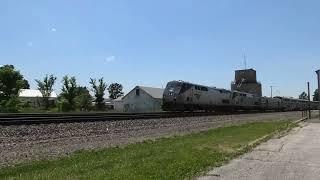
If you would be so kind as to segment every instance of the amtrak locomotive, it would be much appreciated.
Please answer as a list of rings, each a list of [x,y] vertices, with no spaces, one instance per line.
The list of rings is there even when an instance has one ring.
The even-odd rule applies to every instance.
[[[209,87],[201,85],[194,84],[182,81],[172,81],[168,82],[163,95],[163,110],[168,111],[194,111],[198,110],[213,111],[223,111],[246,110],[260,110],[267,111],[265,110],[282,111],[306,110],[310,107],[308,101],[299,99],[288,98],[280,97],[270,98],[266,97],[262,97],[247,93],[236,91],[232,91],[213,87]],[[310,109],[318,109],[318,102],[311,102]]]

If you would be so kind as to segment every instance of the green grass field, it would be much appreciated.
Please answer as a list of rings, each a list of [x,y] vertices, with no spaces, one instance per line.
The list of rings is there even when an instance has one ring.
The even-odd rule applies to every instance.
[[[263,122],[251,123],[238,126],[225,127],[193,134],[168,138],[159,139],[155,141],[148,141],[141,143],[133,144],[120,148],[110,148],[94,151],[83,151],[75,153],[71,156],[55,160],[38,161],[33,163],[0,169],[0,179],[180,179],[191,178],[206,170],[211,167],[219,166],[238,155],[245,152],[248,143],[274,132],[283,130],[289,128],[289,121],[273,121],[271,122]]]

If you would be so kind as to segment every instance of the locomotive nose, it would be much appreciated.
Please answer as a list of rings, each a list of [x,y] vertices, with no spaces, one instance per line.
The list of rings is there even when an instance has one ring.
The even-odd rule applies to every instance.
[[[170,88],[166,90],[165,89],[164,96],[164,97],[171,98],[171,99],[176,97],[177,94],[174,88]]]
[[[168,111],[174,110],[176,109],[177,99],[177,93],[173,92],[170,92],[168,91],[164,93],[163,98],[163,107],[162,105],[163,110],[167,111],[165,110],[169,110]]]
[[[169,92],[164,94],[164,99],[168,100],[169,101],[176,101],[177,95],[175,92]]]
[[[167,103],[172,104],[176,104],[178,98],[178,94],[177,89],[173,88],[169,88],[165,90],[163,97],[164,102]]]

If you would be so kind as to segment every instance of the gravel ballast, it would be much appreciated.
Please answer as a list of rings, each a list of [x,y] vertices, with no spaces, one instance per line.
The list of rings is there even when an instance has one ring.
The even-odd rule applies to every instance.
[[[9,126],[0,126],[0,167],[2,167],[32,160],[49,159],[64,156],[79,150],[88,149],[102,148],[123,145],[130,143],[139,142],[144,140],[202,131],[227,125],[264,120],[283,119],[292,119],[296,120],[301,118],[301,112],[282,112],[280,113],[270,113],[248,114],[234,115],[218,116],[196,117],[173,118],[159,119],[127,120],[121,121],[94,122],[51,124],[31,125]]]

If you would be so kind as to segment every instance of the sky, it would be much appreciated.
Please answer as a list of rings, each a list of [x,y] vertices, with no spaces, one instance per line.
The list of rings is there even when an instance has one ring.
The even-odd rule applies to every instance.
[[[79,85],[89,86],[90,77],[95,78],[103,77],[107,83],[117,82],[122,84],[126,93],[137,85],[157,87],[164,87],[169,80],[181,80],[209,86],[230,89],[230,82],[234,80],[234,70],[244,68],[244,53],[247,60],[247,68],[253,68],[257,70],[257,76],[263,87],[263,95],[270,96],[270,86],[274,86],[274,95],[297,97],[302,91],[306,91],[306,82],[310,80],[312,92],[316,87],[316,77],[315,70],[320,69],[320,0],[271,0],[265,1],[247,0],[91,0],[31,0],[27,1],[11,0],[0,0],[0,64],[13,64],[31,84],[31,88],[37,88],[34,79],[41,79],[47,74],[53,74],[59,78],[55,88],[59,92],[62,86],[61,80],[64,75],[76,76]]]

